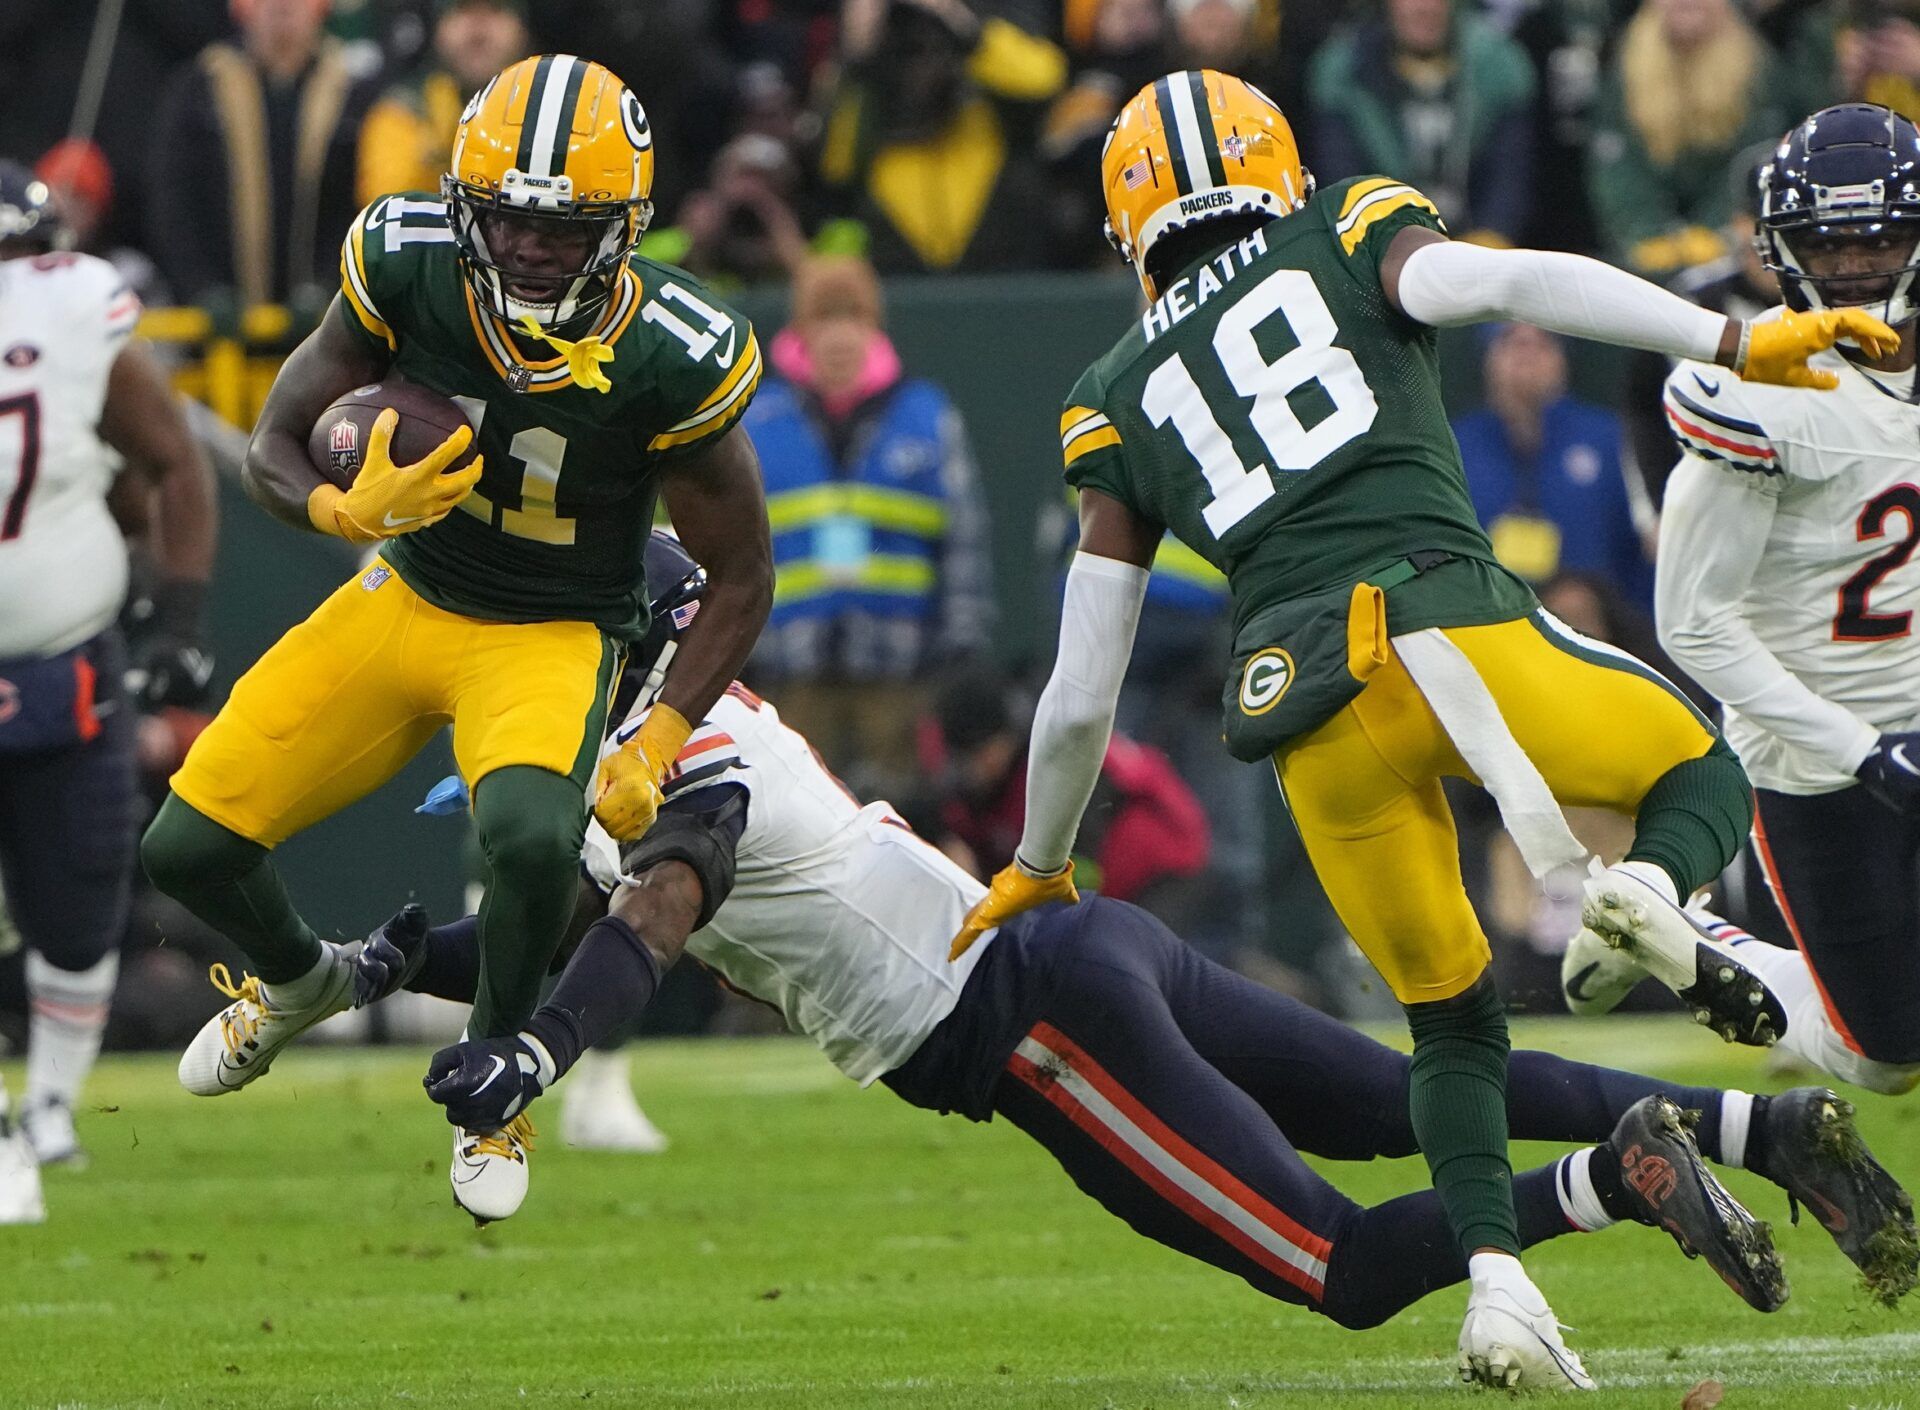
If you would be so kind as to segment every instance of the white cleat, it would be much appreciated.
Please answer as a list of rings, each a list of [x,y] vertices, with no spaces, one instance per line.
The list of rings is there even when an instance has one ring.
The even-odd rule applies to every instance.
[[[456,1126],[450,1175],[455,1202],[481,1226],[513,1216],[525,1199],[529,1184],[528,1153],[533,1147],[535,1130],[524,1112],[499,1131],[479,1134]]]
[[[12,1125],[4,1114],[0,1112],[0,1225],[42,1224],[46,1217],[39,1171],[32,1147],[23,1131]]]
[[[1583,925],[1605,945],[1627,953],[1633,965],[1663,983],[1686,1003],[1694,1019],[1728,1041],[1770,1047],[1787,1028],[1786,1006],[1757,973],[1733,955],[1730,947],[1715,943],[1696,921],[1651,878],[1665,876],[1648,863],[1627,862],[1603,869],[1596,863],[1584,886]],[[1570,969],[1563,964],[1563,992]]]
[[[1579,1359],[1562,1341],[1559,1325],[1545,1299],[1524,1272],[1518,1260],[1507,1256],[1477,1255],[1470,1263],[1480,1265],[1473,1276],[1468,1308],[1459,1339],[1459,1373],[1462,1380],[1499,1389],[1595,1390],[1596,1384]]]
[[[216,1096],[239,1089],[265,1073],[279,1051],[302,1032],[351,1006],[353,968],[338,947],[328,946],[334,964],[319,999],[299,1009],[278,1007],[269,988],[256,976],[246,975],[236,987],[225,964],[214,964],[208,973],[212,984],[234,1002],[204,1023],[179,1061],[178,1075],[182,1086],[196,1096]]]
[[[49,1099],[24,1108],[20,1118],[20,1126],[40,1166],[64,1165],[74,1169],[85,1169],[88,1159],[85,1150],[79,1143],[71,1109],[65,1102]]]
[[[1583,1016],[1603,1015],[1616,1008],[1648,973],[1628,949],[1613,947],[1591,929],[1583,926],[1570,942],[1563,956],[1561,971],[1562,992],[1569,1012]]]
[[[669,1138],[650,1120],[639,1105],[631,1087],[627,1059],[623,1053],[587,1051],[570,1070],[560,1088],[562,1100],[561,1135],[565,1143],[572,1148],[657,1155],[669,1148]]]

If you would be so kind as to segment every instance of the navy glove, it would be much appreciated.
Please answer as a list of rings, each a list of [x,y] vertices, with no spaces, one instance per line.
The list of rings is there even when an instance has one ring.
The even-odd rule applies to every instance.
[[[137,648],[134,668],[128,672],[127,686],[147,712],[167,707],[201,709],[210,702],[214,661],[204,644],[204,583],[175,580],[160,583],[152,594],[151,629],[146,641]]]
[[[1884,733],[1857,770],[1857,778],[1875,798],[1897,812],[1904,814],[1920,814],[1920,733]]]
[[[487,1133],[501,1129],[543,1093],[554,1077],[551,1060],[544,1061],[522,1035],[468,1041],[439,1050],[434,1056],[423,1083],[430,1098],[445,1107],[449,1122],[465,1129]]]
[[[418,973],[427,956],[428,916],[419,904],[409,904],[370,935],[352,961],[355,1008],[364,1008],[399,991]]]

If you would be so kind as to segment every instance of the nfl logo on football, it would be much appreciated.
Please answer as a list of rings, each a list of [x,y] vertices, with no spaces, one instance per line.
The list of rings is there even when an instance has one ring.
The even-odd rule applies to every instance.
[[[329,460],[335,471],[342,474],[359,469],[358,428],[351,420],[343,419],[334,424],[330,431],[329,444]]]

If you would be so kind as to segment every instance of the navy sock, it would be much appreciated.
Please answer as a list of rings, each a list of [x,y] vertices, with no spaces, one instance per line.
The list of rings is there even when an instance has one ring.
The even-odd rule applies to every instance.
[[[1511,1054],[1508,1066],[1507,1090],[1510,1137],[1596,1144],[1607,1140],[1624,1111],[1643,1098],[1656,1093],[1667,1095],[1684,1110],[1699,1110],[1703,1115],[1694,1135],[1704,1157],[1719,1161],[1721,1093],[1718,1089],[1686,1086],[1628,1072],[1578,1063],[1544,1052],[1520,1050]]]

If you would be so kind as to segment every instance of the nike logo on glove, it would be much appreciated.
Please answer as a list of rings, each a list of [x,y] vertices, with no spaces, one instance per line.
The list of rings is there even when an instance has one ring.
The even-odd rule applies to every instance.
[[[406,516],[396,518],[389,510],[383,517],[383,527],[391,529],[423,521],[428,516]]]
[[[477,1096],[487,1088],[506,1068],[506,1064],[503,1058],[496,1054],[491,1056],[492,1069],[484,1080],[471,1090],[469,1096]]]

